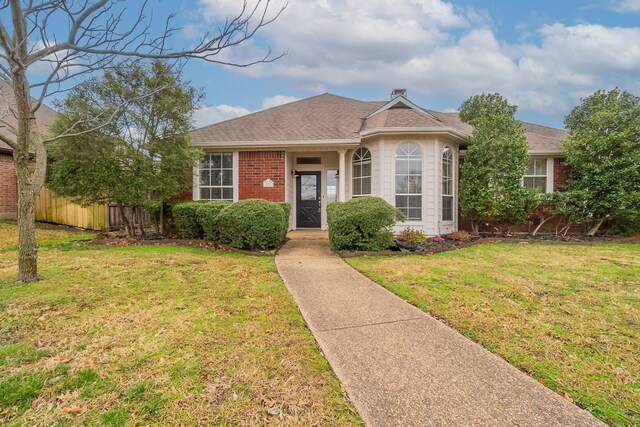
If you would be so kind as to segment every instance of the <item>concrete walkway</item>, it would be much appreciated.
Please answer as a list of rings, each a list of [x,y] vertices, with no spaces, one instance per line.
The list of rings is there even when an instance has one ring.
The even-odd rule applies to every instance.
[[[600,421],[465,337],[366,278],[330,252],[326,233],[318,231],[295,232],[289,234],[290,240],[275,256],[278,270],[325,355],[366,424],[373,426],[605,426]]]

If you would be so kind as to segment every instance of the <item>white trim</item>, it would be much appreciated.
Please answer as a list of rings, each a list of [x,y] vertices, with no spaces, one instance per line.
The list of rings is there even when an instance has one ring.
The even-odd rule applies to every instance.
[[[547,159],[547,170],[546,193],[550,193],[554,191],[554,158],[550,157],[548,158]]]
[[[378,155],[379,159],[378,166],[379,167],[378,176],[379,181],[378,184],[379,197],[384,198],[384,189],[385,181],[384,177],[385,159],[385,141],[381,139],[378,143]]]
[[[192,200],[196,201],[200,199],[200,183],[199,185],[200,177],[200,167],[202,160],[200,160],[197,165],[193,167],[193,179]]]
[[[563,157],[564,153],[564,151],[549,150],[529,150],[528,153],[531,156],[550,156]]]
[[[236,202],[239,200],[239,151],[233,151],[232,162],[233,160],[233,201]]]
[[[360,134],[363,138],[375,135],[382,134],[414,135],[417,134],[443,134],[452,136],[468,143],[468,136],[454,128],[447,126],[432,126],[430,127],[389,127],[375,128],[360,132]]]
[[[353,146],[357,146],[361,143],[361,138],[355,138],[351,139],[339,139],[317,140],[303,140],[281,141],[241,141],[209,142],[193,143],[193,146],[199,148],[215,150],[230,149],[235,149],[243,147],[254,148],[295,148],[301,146],[318,146],[322,147],[340,145]],[[335,151],[334,147],[331,151]]]
[[[346,156],[347,150],[345,149],[338,150],[339,158],[339,162],[338,169],[339,173],[338,182],[338,201],[342,202],[346,201],[346,179],[348,175],[346,169]]]

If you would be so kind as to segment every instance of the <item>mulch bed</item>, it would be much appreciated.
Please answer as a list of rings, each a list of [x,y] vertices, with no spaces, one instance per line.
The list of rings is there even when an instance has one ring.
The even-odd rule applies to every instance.
[[[429,255],[442,252],[459,249],[479,244],[498,243],[520,243],[524,244],[544,242],[547,243],[570,244],[575,244],[618,243],[640,243],[640,236],[634,236],[621,238],[613,236],[591,236],[574,235],[566,236],[544,235],[531,236],[523,234],[503,237],[491,235],[470,236],[468,240],[454,240],[445,238],[443,241],[439,241],[432,239],[422,243],[413,243],[396,240],[396,247],[385,251],[375,252],[360,251],[339,253],[342,257],[347,258],[361,256],[373,256],[377,255],[390,256],[408,255],[412,254]]]

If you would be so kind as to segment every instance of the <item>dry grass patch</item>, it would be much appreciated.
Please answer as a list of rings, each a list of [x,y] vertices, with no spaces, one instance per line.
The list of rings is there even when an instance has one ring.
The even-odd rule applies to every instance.
[[[13,283],[17,266],[13,256],[0,257],[0,423],[11,425],[261,425],[275,423],[290,425],[360,425],[359,421],[324,358],[320,354],[293,301],[276,272],[273,260],[183,247],[146,246],[118,248],[106,247],[60,246],[40,251],[42,281],[27,286]]]
[[[431,256],[351,258],[347,262],[393,292],[435,316],[443,319],[454,328],[497,354],[612,425],[630,426],[640,425],[640,245],[627,244],[576,245],[539,244],[488,244]]]

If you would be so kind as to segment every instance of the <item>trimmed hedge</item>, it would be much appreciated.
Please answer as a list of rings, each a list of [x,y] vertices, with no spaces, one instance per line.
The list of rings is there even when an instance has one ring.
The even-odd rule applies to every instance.
[[[392,226],[398,221],[404,220],[404,214],[381,198],[375,197],[361,197],[342,202],[334,202],[329,204],[327,208],[327,217],[329,229],[329,239],[334,250],[354,250],[377,251],[386,249],[394,245]]]
[[[203,238],[210,240],[218,240],[219,236],[218,229],[217,218],[219,214],[223,209],[232,203],[228,201],[211,201],[202,204],[196,209],[196,214],[198,222],[203,231]]]
[[[285,208],[277,203],[259,199],[248,199],[236,202],[224,208],[217,217],[216,221],[218,229],[218,238],[220,242],[228,244],[236,248],[252,250],[274,248],[279,246],[284,240],[288,226],[288,217],[285,213]]]
[[[177,203],[171,206],[171,213],[173,220],[173,224],[178,235],[182,238],[203,238],[203,230],[198,220],[198,210],[204,203],[200,201],[193,201],[191,202],[183,202]]]

